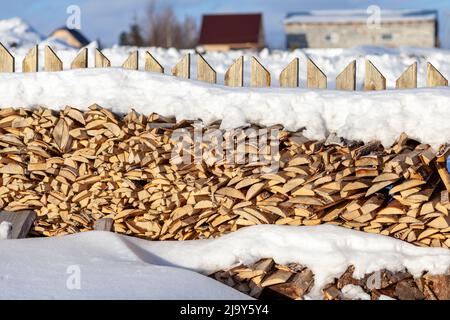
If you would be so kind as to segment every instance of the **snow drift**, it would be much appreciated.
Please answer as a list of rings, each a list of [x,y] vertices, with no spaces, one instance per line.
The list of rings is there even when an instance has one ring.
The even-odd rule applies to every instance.
[[[61,298],[154,299],[237,299],[246,297],[234,290],[192,271],[208,274],[237,265],[254,263],[262,258],[271,257],[278,263],[284,264],[294,262],[300,263],[312,270],[315,276],[315,285],[308,298],[321,298],[321,288],[343,273],[349,265],[355,265],[355,278],[385,268],[395,272],[406,268],[415,276],[420,276],[424,270],[434,274],[445,274],[450,266],[450,251],[443,249],[417,247],[392,238],[326,225],[310,227],[299,227],[268,225],[262,225],[244,228],[216,239],[175,242],[155,242],[104,232],[89,232],[57,238],[49,238],[0,241],[0,298]],[[73,270],[79,271],[81,279],[79,289],[69,290],[66,284]]]
[[[432,145],[436,148],[441,144],[450,142],[450,88],[428,88],[409,90],[390,90],[375,92],[351,92],[331,90],[317,90],[277,88],[233,88],[177,78],[170,76],[140,71],[132,71],[115,68],[107,69],[87,69],[49,73],[45,72],[33,73],[0,74],[0,106],[5,107],[31,107],[40,105],[55,109],[62,108],[68,105],[83,109],[95,103],[118,113],[125,113],[133,108],[138,112],[145,114],[155,112],[165,116],[175,116],[179,119],[201,119],[207,123],[221,119],[223,128],[227,129],[253,123],[262,125],[283,124],[287,130],[298,130],[306,127],[304,134],[311,139],[324,139],[331,131],[342,137],[367,141],[378,139],[387,147],[404,131],[410,137]]]

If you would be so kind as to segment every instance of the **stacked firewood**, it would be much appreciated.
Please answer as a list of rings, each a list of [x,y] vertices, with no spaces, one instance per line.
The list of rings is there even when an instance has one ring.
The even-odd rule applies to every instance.
[[[375,300],[382,299],[417,300],[450,300],[450,275],[438,275],[424,274],[420,277],[415,279],[407,270],[393,272],[385,269],[367,274],[363,277],[357,278],[353,277],[354,269],[352,265],[337,279],[321,288],[322,299],[329,300],[367,299]],[[250,265],[240,265],[227,270],[223,270],[213,273],[211,277],[246,294],[259,299],[278,299],[301,300],[307,298],[314,286],[314,274],[310,269],[297,263],[293,263],[284,265],[275,263],[273,259],[267,258]]]
[[[32,109],[0,109],[0,209],[8,211],[35,210],[38,218],[33,228],[34,233],[49,236],[61,235],[91,230],[95,221],[104,218],[114,218],[114,231],[150,239],[175,239],[179,240],[209,238],[255,224],[314,225],[328,223],[358,230],[392,236],[420,246],[450,247],[449,189],[450,183],[445,165],[450,148],[443,146],[439,152],[402,134],[393,146],[385,147],[376,141],[365,144],[332,136],[322,141],[309,140],[299,132],[287,132],[279,125],[267,129],[279,129],[277,149],[268,143],[262,148],[249,138],[244,150],[243,161],[228,161],[227,155],[235,155],[234,144],[228,141],[247,141],[246,130],[253,129],[253,138],[266,139],[268,134],[255,125],[234,133],[219,131],[220,123],[214,123],[200,129],[202,135],[215,130],[223,133],[223,141],[212,138],[196,143],[194,121],[177,121],[155,114],[144,116],[133,111],[124,116],[118,116],[94,104],[85,113],[70,107],[58,112],[43,108]],[[179,145],[193,145],[183,152]],[[216,152],[218,146],[223,147],[223,153]],[[279,170],[270,170],[275,162]],[[175,133],[185,133],[181,140]],[[185,162],[194,158],[200,161]],[[256,153],[260,161],[254,161]]]
[[[242,265],[226,270],[216,272],[210,276],[217,280],[255,298],[274,298],[278,297],[296,300],[303,299],[304,295],[308,293],[314,284],[314,276],[310,269],[295,263],[286,265],[275,264],[272,258],[263,259],[252,265],[248,266]]]

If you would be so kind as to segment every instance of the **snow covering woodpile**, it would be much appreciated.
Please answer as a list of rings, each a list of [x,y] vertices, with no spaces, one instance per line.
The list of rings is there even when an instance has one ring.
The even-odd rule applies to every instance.
[[[275,88],[234,88],[205,84],[201,82],[146,72],[111,68],[109,69],[93,69],[52,72],[0,74],[0,107],[27,107],[44,106],[54,109],[61,109],[68,105],[86,110],[88,106],[96,103],[116,113],[124,114],[133,109],[142,114],[157,113],[164,116],[175,117],[179,120],[201,119],[206,124],[221,120],[223,129],[240,127],[250,123],[266,126],[281,124],[288,130],[295,131],[304,128],[303,134],[310,139],[323,139],[333,132],[341,137],[368,142],[376,138],[386,146],[392,145],[403,131],[414,139],[431,145],[436,149],[441,145],[450,141],[450,117],[448,111],[450,96],[450,88],[427,88],[412,90],[394,90],[367,92],[348,92],[332,90],[318,90]]]
[[[241,265],[252,265],[261,259],[272,258],[279,265],[300,264],[312,271],[314,279],[304,299],[320,299],[324,297],[323,289],[341,277],[352,264],[354,271],[352,277],[365,282],[366,276],[380,270],[388,270],[397,275],[407,272],[417,279],[427,276],[445,274],[450,264],[450,251],[436,248],[420,248],[392,238],[350,230],[333,226],[298,227],[261,225],[245,228],[217,239],[171,242],[148,241],[107,232],[90,232],[62,237],[0,241],[0,281],[1,285],[0,298],[44,299],[244,299],[250,297],[205,276]],[[373,285],[385,286],[385,279],[375,277]],[[353,290],[343,290],[348,295]],[[408,275],[407,281],[413,281]]]

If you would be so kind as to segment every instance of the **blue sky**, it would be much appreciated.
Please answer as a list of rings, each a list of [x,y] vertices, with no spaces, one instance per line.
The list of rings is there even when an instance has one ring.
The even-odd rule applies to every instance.
[[[282,20],[287,12],[306,10],[329,9],[364,9],[371,5],[378,5],[383,9],[438,9],[440,13],[440,19],[441,35],[443,28],[449,28],[444,22],[447,13],[450,18],[450,0],[385,0],[381,1],[365,0],[156,0],[157,4],[172,4],[176,10],[177,15],[181,17],[188,15],[194,16],[200,25],[200,18],[203,13],[256,12],[263,12],[266,36],[270,47],[281,47],[284,43]],[[46,35],[57,27],[64,25],[68,16],[66,10],[69,5],[78,5],[81,9],[81,20],[82,32],[92,40],[99,38],[104,45],[111,45],[117,42],[118,37],[121,31],[125,30],[135,16],[139,17],[143,16],[150,0],[18,0],[12,1],[0,0],[3,4],[0,14],[0,19],[20,16],[42,33]]]

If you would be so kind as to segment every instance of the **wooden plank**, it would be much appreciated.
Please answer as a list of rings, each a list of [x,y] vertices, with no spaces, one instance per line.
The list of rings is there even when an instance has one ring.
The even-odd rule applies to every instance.
[[[299,60],[298,58],[294,58],[282,71],[279,78],[280,87],[298,87],[299,85]]]
[[[365,64],[365,73],[364,86],[364,90],[368,91],[377,90],[385,90],[386,88],[386,79],[381,73],[372,63],[370,60],[366,59]]]
[[[312,60],[308,58],[307,65],[307,87],[309,88],[326,89],[327,87],[327,79],[326,75],[322,72]]]
[[[450,154],[450,147],[446,146],[448,147],[442,147],[442,148],[438,153],[436,156],[435,164],[438,171],[438,173],[441,179],[445,186],[446,190],[450,193],[450,175],[447,169],[447,160]]]
[[[95,51],[95,67],[98,68],[104,68],[111,67],[111,63],[109,59],[104,55],[103,54],[100,50],[96,48]]]
[[[236,60],[233,64],[226,72],[224,78],[224,83],[226,86],[237,87],[243,87],[244,83],[244,57],[242,56]]]
[[[124,62],[122,65],[122,68],[132,70],[138,70],[139,65],[138,58],[138,52],[137,50],[133,52],[132,52]]]
[[[216,74],[215,70],[211,67],[201,54],[198,54],[197,65],[197,80],[213,84],[217,83],[216,82]]]
[[[103,219],[96,220],[94,223],[94,230],[99,231],[113,231],[114,220],[111,218],[101,218]]]
[[[37,45],[30,49],[30,50],[25,57],[22,64],[22,72],[37,72],[38,70],[38,47]]]
[[[25,238],[28,234],[37,216],[35,212],[30,210],[26,210],[24,211],[12,212],[0,211],[0,222],[7,221],[12,223],[12,228],[11,239],[20,239]]]
[[[148,71],[153,72],[164,73],[164,67],[152,56],[150,52],[147,51],[145,55],[145,70]]]
[[[44,70],[47,72],[51,72],[62,71],[63,69],[63,64],[62,62],[56,54],[51,48],[50,46],[45,46],[44,54],[45,52]]]
[[[356,90],[356,60],[351,61],[346,67],[336,78],[336,89],[341,90]]]
[[[445,164],[440,163],[436,163],[436,166],[438,170],[439,175],[441,178],[441,179],[445,186],[445,188],[450,194],[450,175],[448,174],[447,167]]]
[[[417,62],[414,62],[414,63],[410,65],[396,81],[396,88],[399,89],[404,89],[417,88]]]
[[[444,86],[448,86],[448,80],[432,65],[429,61],[427,64],[427,86],[430,87]]]
[[[83,48],[74,59],[71,64],[71,69],[76,69],[87,68],[88,66],[88,50],[87,48]]]
[[[250,85],[253,87],[268,87],[270,86],[271,78],[270,74],[266,68],[254,57],[252,57],[251,62],[251,76]]]
[[[15,59],[13,55],[0,43],[0,72],[15,72]]]
[[[183,78],[188,79],[190,78],[190,55],[188,52],[172,69],[172,75]]]

